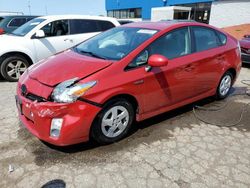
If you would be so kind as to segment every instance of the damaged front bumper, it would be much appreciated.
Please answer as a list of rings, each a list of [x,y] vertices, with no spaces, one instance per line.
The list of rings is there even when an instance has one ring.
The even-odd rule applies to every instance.
[[[23,125],[34,135],[40,139],[51,144],[61,146],[65,146],[87,141],[89,140],[89,136],[90,128],[94,119],[101,108],[91,104],[81,101],[77,101],[73,103],[64,103],[44,102],[40,102],[32,101],[21,95],[20,90],[17,90],[17,94],[16,99],[18,109],[19,117]],[[63,120],[62,127],[60,133],[60,137],[56,138],[50,135],[52,119],[56,119],[54,118],[59,118]]]

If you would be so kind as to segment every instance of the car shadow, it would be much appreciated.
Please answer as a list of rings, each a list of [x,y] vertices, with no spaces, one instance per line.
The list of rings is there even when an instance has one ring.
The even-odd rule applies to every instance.
[[[170,120],[177,117],[180,117],[189,112],[192,112],[193,107],[196,105],[203,106],[211,103],[215,101],[215,97],[210,97],[196,102],[176,109],[171,111],[166,112],[151,118],[145,120],[140,122],[135,122],[132,127],[125,139],[119,142],[110,144],[105,146],[110,146],[114,144],[118,144],[126,139],[133,140],[139,137],[146,137],[149,135],[144,133],[142,134],[144,135],[136,135],[136,138],[129,139],[132,136],[140,130],[143,130],[151,127],[165,121]],[[42,141],[45,145],[52,149],[66,153],[75,153],[84,151],[92,149],[103,146],[91,140],[88,142],[83,143],[67,146],[56,146]],[[171,137],[171,135],[168,136]],[[166,138],[168,137],[163,137]]]
[[[245,87],[232,88],[229,99],[220,101],[216,101],[214,97],[210,97],[185,106],[156,116],[135,124],[127,136],[127,137],[118,142],[108,145],[100,145],[91,140],[91,141],[74,145],[61,147],[55,146],[38,140],[33,136],[24,128],[20,128],[18,135],[24,145],[25,149],[34,156],[34,162],[39,166],[49,166],[56,163],[70,163],[78,165],[83,164],[95,165],[98,163],[115,162],[129,151],[133,150],[138,145],[151,145],[151,143],[170,139],[174,137],[174,132],[178,129],[192,129],[194,124],[201,125],[200,121],[196,119],[192,111],[194,106],[203,106],[207,108],[223,105],[229,100],[233,100],[232,106],[229,106],[230,113],[226,113],[227,109],[223,112],[212,114],[214,113],[199,112],[200,116],[209,120],[219,120],[224,113],[224,121],[228,122],[229,117],[238,118],[238,113],[241,111],[243,103],[233,99],[233,97],[231,96],[244,94],[247,88]],[[243,127],[237,127],[237,130],[250,131],[250,126],[248,125],[250,121],[250,116],[242,121]],[[250,111],[248,107],[247,114]]]
[[[250,62],[248,63],[243,63],[242,66],[244,68],[250,68]]]

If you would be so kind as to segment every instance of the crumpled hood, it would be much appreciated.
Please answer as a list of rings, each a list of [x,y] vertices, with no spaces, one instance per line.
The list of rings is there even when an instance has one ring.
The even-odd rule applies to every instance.
[[[250,49],[250,39],[249,38],[245,38],[245,39],[240,40],[240,46],[244,48]]]
[[[112,63],[108,61],[91,57],[81,55],[76,53],[71,50],[66,51],[61,53],[53,56],[34,65],[28,71],[29,77],[49,86],[54,86],[66,80],[78,77],[79,78],[84,78],[107,67],[111,65]]]

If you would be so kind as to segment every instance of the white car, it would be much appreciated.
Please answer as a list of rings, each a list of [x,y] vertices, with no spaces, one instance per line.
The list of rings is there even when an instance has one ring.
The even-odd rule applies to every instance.
[[[33,19],[17,29],[10,34],[0,36],[0,66],[1,74],[7,81],[17,81],[22,73],[32,64],[37,62],[59,52],[63,51],[74,46],[83,41],[101,32],[116,26],[120,25],[118,21],[113,18],[94,16],[68,15],[63,16],[46,16]]]

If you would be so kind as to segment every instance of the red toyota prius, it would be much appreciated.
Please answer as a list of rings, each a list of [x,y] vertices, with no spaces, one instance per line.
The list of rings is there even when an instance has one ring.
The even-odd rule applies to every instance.
[[[74,144],[87,141],[91,138],[102,144],[108,144],[122,139],[128,132],[134,121],[140,121],[198,100],[215,95],[219,99],[225,98],[238,75],[241,67],[241,60],[239,46],[236,39],[220,30],[208,25],[192,22],[165,21],[161,22],[149,22],[133,23],[114,28],[98,35],[70,49],[31,66],[21,77],[18,83],[16,100],[20,118],[25,127],[39,139],[52,144],[61,146]]]

